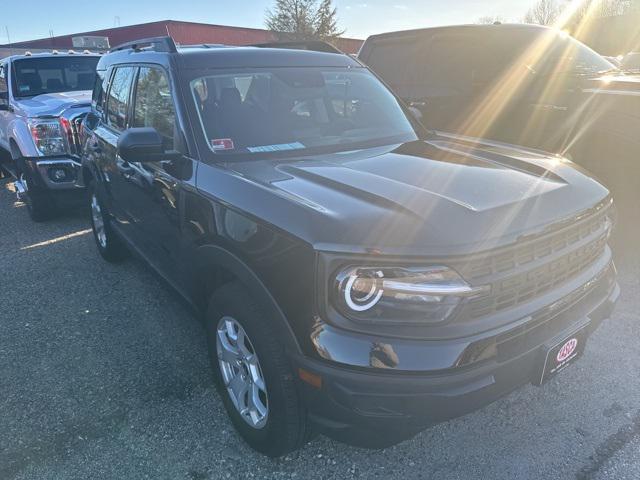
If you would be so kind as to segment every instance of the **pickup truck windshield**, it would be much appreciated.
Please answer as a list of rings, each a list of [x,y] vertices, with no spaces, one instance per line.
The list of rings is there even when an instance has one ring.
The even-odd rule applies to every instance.
[[[234,72],[217,72],[197,77],[189,82],[205,137],[210,148],[217,154],[240,154],[251,155],[277,152],[318,153],[347,150],[417,140],[416,132],[395,97],[366,69],[307,68],[280,68],[245,70]]]
[[[99,58],[95,56],[74,57],[70,56],[53,56],[42,58],[33,57],[13,61],[14,73],[15,97],[31,97],[43,94],[73,91],[91,90],[94,85],[96,68]]]

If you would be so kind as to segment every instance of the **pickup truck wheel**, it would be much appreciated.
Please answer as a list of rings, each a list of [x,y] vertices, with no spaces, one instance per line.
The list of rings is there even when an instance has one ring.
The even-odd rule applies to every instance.
[[[110,217],[93,184],[88,185],[88,196],[90,204],[92,229],[98,250],[101,256],[107,261],[111,263],[117,263],[125,259],[128,255],[128,251],[123,243],[113,230],[110,223]]]
[[[25,190],[24,194],[21,197],[26,205],[29,216],[33,221],[38,223],[46,221],[52,218],[55,212],[52,200],[47,192],[35,186],[29,174],[22,167],[21,169],[18,162],[19,174],[18,178]]]
[[[245,288],[234,282],[220,287],[212,296],[206,316],[207,339],[211,362],[219,394],[235,428],[246,442],[254,449],[268,456],[275,457],[281,456],[302,446],[307,440],[307,416],[296,391],[292,369],[285,355],[284,348],[269,320],[258,308]]]

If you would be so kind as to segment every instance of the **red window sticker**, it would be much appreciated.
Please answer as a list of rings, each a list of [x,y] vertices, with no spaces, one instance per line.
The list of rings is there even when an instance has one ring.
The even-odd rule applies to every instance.
[[[224,138],[226,139],[212,139],[211,142],[212,149],[215,151],[226,150],[232,150],[235,148],[234,145],[233,140],[228,138]]]

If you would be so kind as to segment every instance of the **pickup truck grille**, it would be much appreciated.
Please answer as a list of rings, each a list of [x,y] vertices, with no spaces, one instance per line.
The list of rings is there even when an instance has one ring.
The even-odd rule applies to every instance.
[[[81,143],[80,138],[81,126],[84,116],[85,115],[78,115],[70,119],[71,130],[72,129],[73,144],[70,146],[72,154],[79,155],[80,153],[80,147]]]
[[[474,284],[491,284],[491,292],[488,296],[471,300],[463,307],[462,318],[476,318],[519,305],[545,293],[565,283],[582,272],[604,254],[611,225],[605,210],[603,209],[571,225],[489,254],[482,258],[473,259],[458,267],[462,274]]]

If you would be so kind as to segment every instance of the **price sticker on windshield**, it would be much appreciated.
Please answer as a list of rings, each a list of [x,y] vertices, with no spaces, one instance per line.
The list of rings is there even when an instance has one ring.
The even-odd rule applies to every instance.
[[[211,142],[211,148],[215,151],[222,151],[233,150],[235,149],[233,140],[228,138],[222,139],[213,139],[209,142]]]

